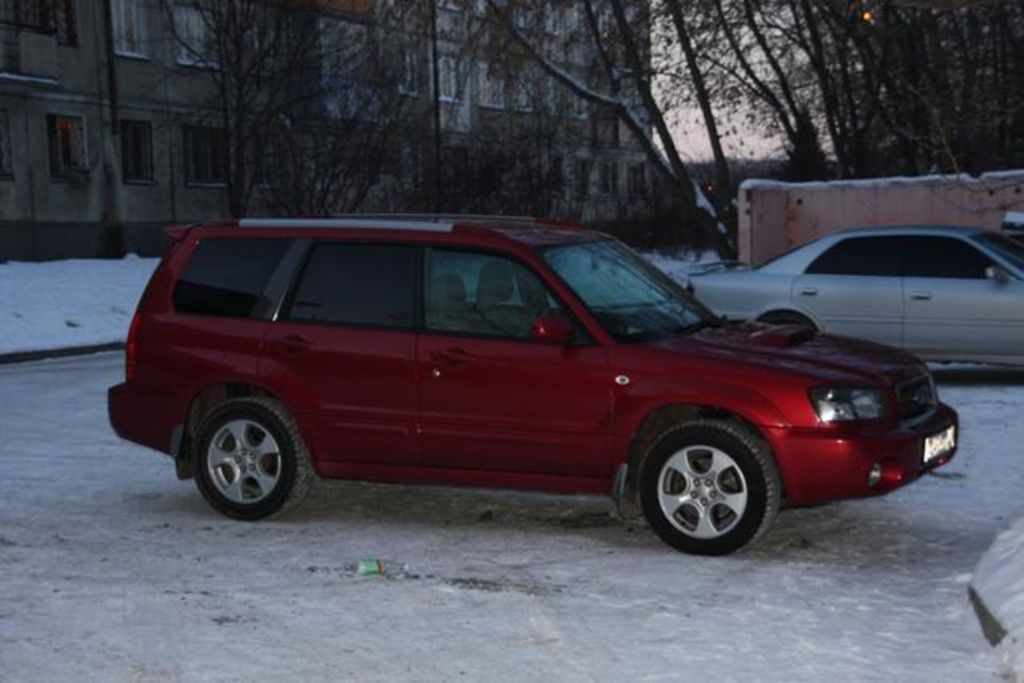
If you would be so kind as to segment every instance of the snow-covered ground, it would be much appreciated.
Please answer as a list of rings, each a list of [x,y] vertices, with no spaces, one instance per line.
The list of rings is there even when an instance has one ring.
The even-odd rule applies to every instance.
[[[972,585],[1002,628],[1007,631],[1001,646],[1007,670],[1013,670],[1024,677],[1024,518],[1022,518],[998,536],[992,547],[983,557],[972,581]]]
[[[573,680],[986,681],[1010,675],[982,635],[966,599],[966,582],[996,534],[1024,511],[1020,408],[1024,401],[1024,372],[956,368],[938,371],[942,395],[962,412],[963,448],[951,466],[887,497],[786,511],[762,545],[727,558],[693,558],[669,550],[646,527],[617,521],[607,500],[494,492],[339,483],[322,483],[305,506],[283,520],[248,525],[221,518],[205,505],[190,482],[177,482],[167,458],[117,440],[106,424],[104,390],[123,375],[120,353],[0,367],[0,679],[13,681],[94,680],[523,680]],[[365,558],[383,558],[387,572],[384,577],[359,577],[355,565]]]
[[[130,257],[120,260],[72,260],[37,263],[14,262],[0,263],[0,354],[58,349],[65,347],[97,345],[124,341],[132,315],[144,287],[156,265],[158,260]]]

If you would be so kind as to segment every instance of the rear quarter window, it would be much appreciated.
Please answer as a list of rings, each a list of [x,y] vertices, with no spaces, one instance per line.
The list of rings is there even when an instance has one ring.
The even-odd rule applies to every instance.
[[[215,238],[201,241],[175,286],[173,294],[173,306],[178,313],[236,318],[250,318],[256,315],[263,301],[263,293],[271,276],[291,243],[289,239],[225,238]]]

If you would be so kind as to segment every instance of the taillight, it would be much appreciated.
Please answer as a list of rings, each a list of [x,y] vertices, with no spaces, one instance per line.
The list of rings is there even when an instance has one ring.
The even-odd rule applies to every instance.
[[[126,343],[126,381],[132,381],[136,375],[137,365],[137,340],[141,317],[137,311],[133,318],[130,326]]]

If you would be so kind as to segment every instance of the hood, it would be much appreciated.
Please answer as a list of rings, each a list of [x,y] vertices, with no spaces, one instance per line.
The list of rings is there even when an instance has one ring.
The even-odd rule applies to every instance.
[[[651,348],[698,357],[711,357],[744,365],[764,367],[828,382],[857,383],[875,386],[893,386],[927,373],[926,367],[912,355],[896,348],[860,340],[823,334],[804,326],[768,326],[748,324],[738,324],[706,329],[696,333],[648,343]]]

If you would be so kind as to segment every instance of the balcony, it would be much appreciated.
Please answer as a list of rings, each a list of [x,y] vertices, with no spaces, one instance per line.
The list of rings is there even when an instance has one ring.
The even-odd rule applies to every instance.
[[[57,76],[57,59],[55,30],[53,26],[53,6],[50,0],[0,0],[0,75],[14,75],[53,81]]]

